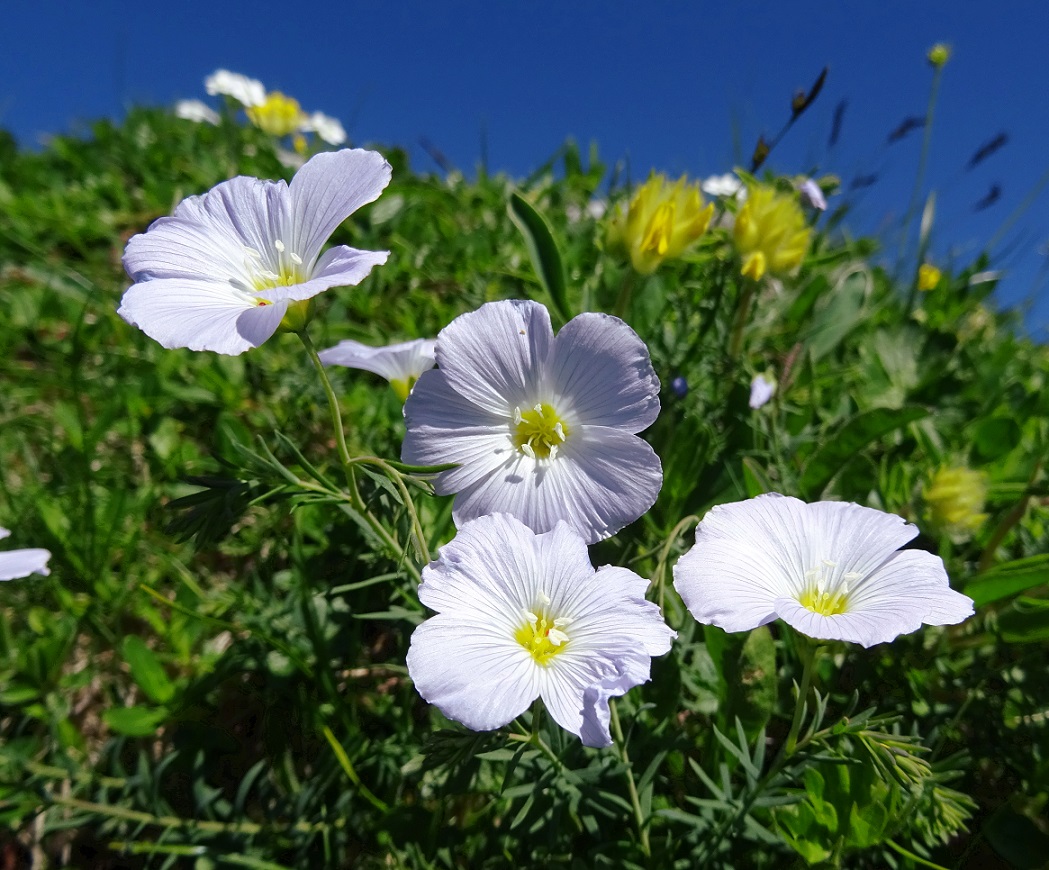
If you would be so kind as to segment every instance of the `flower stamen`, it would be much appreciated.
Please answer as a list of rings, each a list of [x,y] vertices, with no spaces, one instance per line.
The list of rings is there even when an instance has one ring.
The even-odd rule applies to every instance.
[[[848,608],[848,596],[849,592],[848,581],[858,579],[858,575],[852,572],[844,574],[840,578],[828,577],[836,566],[834,561],[823,559],[820,568],[813,568],[805,573],[807,584],[798,599],[803,606],[815,613],[825,616],[833,616],[846,612]]]
[[[513,417],[515,429],[513,435],[514,446],[522,453],[532,459],[554,459],[560,447],[568,439],[570,432],[564,421],[553,407],[545,403],[537,403],[530,409],[522,411],[519,406],[514,409]]]
[[[546,608],[551,602],[548,596],[541,592],[539,596],[541,605],[536,612],[524,609],[523,614],[526,622],[519,627],[514,635],[516,641],[527,650],[539,665],[548,666],[551,660],[565,649],[570,640],[569,636],[563,629],[570,625],[573,619],[565,617],[551,617]]]

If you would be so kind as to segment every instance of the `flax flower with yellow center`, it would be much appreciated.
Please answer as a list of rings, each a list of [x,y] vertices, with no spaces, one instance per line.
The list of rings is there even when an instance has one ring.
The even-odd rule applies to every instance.
[[[547,308],[533,301],[514,300],[489,303],[456,319],[438,334],[435,353],[439,369],[423,373],[405,404],[406,435],[402,448],[402,460],[417,465],[456,463],[458,467],[438,474],[434,483],[437,494],[456,494],[452,516],[457,525],[497,511],[515,516],[537,532],[547,532],[563,519],[589,543],[606,538],[645,513],[654,503],[662,483],[661,462],[649,445],[636,435],[654,422],[659,412],[659,384],[644,343],[621,319],[589,312],[575,317],[554,336]]]
[[[45,549],[32,548],[30,549],[20,549],[0,552],[0,581],[22,578],[34,573],[45,575],[49,574],[47,563],[51,554]],[[7,538],[11,534],[9,530],[0,527],[0,539]]]
[[[611,250],[625,250],[629,255],[632,266],[639,274],[652,274],[664,260],[678,257],[705,232],[713,213],[713,203],[704,206],[698,183],[688,184],[685,175],[671,184],[665,175],[653,173],[645,184],[638,188],[627,209],[619,205],[607,231],[607,244]]]
[[[261,344],[276,331],[286,314],[304,324],[301,310],[311,298],[332,287],[356,285],[388,257],[388,253],[336,246],[321,254],[322,247],[334,231],[354,210],[376,199],[391,179],[391,167],[377,151],[345,150],[315,155],[300,168],[290,183],[241,176],[219,184],[209,192],[182,200],[172,216],[158,219],[143,233],[130,238],[122,263],[135,284],[124,293],[118,314],[167,348],[186,348],[234,355]]]
[[[584,542],[565,522],[540,535],[506,514],[492,514],[465,524],[423,573],[418,598],[437,613],[414,630],[406,665],[420,695],[449,718],[477,731],[493,730],[509,723],[541,697],[553,720],[591,746],[610,746],[608,700],[649,679],[651,657],[668,652],[675,633],[665,624],[657,606],[644,598],[649,582],[625,568],[606,566],[594,571]]]
[[[674,565],[674,584],[691,613],[701,623],[713,624],[729,632],[750,630],[779,618],[810,638],[855,642],[868,647],[917,630],[922,624],[939,625],[959,623],[973,613],[972,599],[952,590],[941,559],[923,550],[899,550],[919,532],[900,517],[848,502],[806,502],[772,493],[756,498],[713,508],[697,527],[695,546]]]
[[[811,232],[806,223],[804,214],[795,196],[780,192],[772,185],[756,184],[749,187],[746,200],[737,213],[733,229],[734,242],[743,260],[741,273],[757,282],[767,273],[779,276],[789,273],[798,267],[809,248]]]

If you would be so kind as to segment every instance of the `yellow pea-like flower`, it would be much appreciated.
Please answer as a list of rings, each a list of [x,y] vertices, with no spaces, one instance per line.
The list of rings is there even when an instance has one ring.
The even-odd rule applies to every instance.
[[[977,531],[987,519],[988,515],[983,512],[987,494],[986,474],[966,467],[945,467],[938,470],[924,489],[924,498],[932,524],[941,530],[954,535],[967,536]]]
[[[653,173],[645,184],[638,189],[626,210],[620,205],[608,228],[606,240],[609,249],[628,252],[633,268],[640,274],[652,274],[664,260],[677,258],[706,231],[713,213],[713,204],[704,205],[698,183],[689,184],[685,176],[672,183],[664,175]]]
[[[747,198],[737,214],[733,232],[735,244],[743,260],[741,274],[756,281],[761,279],[767,272],[776,275],[787,274],[798,267],[808,250],[811,238],[811,229],[807,226],[802,209],[794,196],[780,192],[771,185],[758,184],[749,186]]]
[[[267,93],[265,100],[261,105],[247,107],[247,115],[254,126],[273,136],[285,136],[299,131],[305,122],[306,117],[298,101],[278,91]]]
[[[924,263],[919,267],[918,278],[918,290],[922,292],[927,292],[936,288],[939,284],[942,277],[942,272],[936,267],[928,263]]]

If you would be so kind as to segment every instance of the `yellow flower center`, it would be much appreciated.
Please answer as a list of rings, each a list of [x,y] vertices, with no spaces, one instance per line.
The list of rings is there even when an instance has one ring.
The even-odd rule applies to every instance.
[[[239,279],[231,280],[233,284],[241,289],[257,292],[281,286],[291,286],[303,283],[308,280],[302,257],[293,251],[289,251],[281,239],[277,239],[273,241],[276,254],[276,262],[266,262],[261,252],[249,247],[244,248],[246,270],[250,278],[247,288]],[[269,304],[269,300],[259,298],[259,305]],[[275,272],[271,266],[277,267]]]
[[[835,563],[825,560],[821,568],[813,569],[805,573],[807,584],[798,599],[800,604],[815,613],[825,616],[832,616],[844,613],[848,611],[849,591],[847,581],[859,579],[859,575],[852,573],[843,575],[837,580],[831,579],[829,583],[827,574],[833,571]]]
[[[524,611],[525,622],[515,632],[515,640],[530,653],[534,660],[541,666],[548,666],[552,659],[564,651],[569,642],[569,637],[564,630],[573,620],[566,618],[555,618],[547,612],[546,607],[550,602],[547,596],[543,595],[544,606],[536,609],[538,612]]]
[[[513,440],[514,445],[519,451],[533,459],[556,458],[557,451],[570,435],[569,430],[564,421],[553,407],[545,403],[537,403],[533,408],[522,411],[520,407],[515,408]]]

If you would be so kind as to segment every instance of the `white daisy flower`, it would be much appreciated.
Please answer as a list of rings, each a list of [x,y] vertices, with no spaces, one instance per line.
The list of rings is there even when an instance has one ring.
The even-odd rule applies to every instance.
[[[958,624],[973,613],[972,599],[952,590],[941,559],[923,550],[898,550],[919,533],[917,528],[897,516],[849,502],[819,502],[810,504],[774,493],[748,500],[714,507],[698,526],[695,545],[674,567],[675,586],[693,616],[701,623],[713,624],[731,632],[749,630],[779,618],[810,638],[856,642],[866,647],[915,631],[922,625]]]
[[[200,100],[190,99],[178,101],[174,107],[174,113],[176,117],[192,121],[196,123],[208,123],[216,126],[220,120],[218,113]]]
[[[539,533],[551,530],[560,519],[566,521],[589,543],[608,537],[646,512],[656,500],[662,481],[661,463],[652,448],[635,434],[649,426],[659,414],[658,383],[645,344],[623,321],[608,315],[587,312],[572,319],[555,338],[547,309],[536,302],[515,300],[485,304],[476,311],[460,316],[440,332],[436,346],[437,370],[423,373],[404,406],[407,430],[401,453],[405,462],[424,465],[455,463],[459,466],[435,477],[437,494],[456,493],[453,516],[456,525],[496,511],[511,514]]]
[[[210,96],[219,95],[232,97],[246,107],[260,106],[266,101],[266,90],[260,81],[223,69],[219,69],[205,79],[205,89]]]
[[[586,543],[563,521],[551,532],[538,535],[511,516],[495,513],[465,524],[422,574],[419,600],[438,613],[414,629],[407,659],[408,670],[421,696],[447,716],[473,730],[490,730],[505,726],[541,697],[555,722],[591,746],[610,746],[608,699],[648,680],[651,657],[668,652],[675,634],[664,622],[656,605],[644,599],[649,582],[624,568],[605,566],[595,571],[588,558]]]
[[[34,573],[45,575],[50,574],[46,564],[50,556],[50,552],[44,549],[19,549],[0,553],[0,581],[22,578]],[[0,527],[0,539],[7,538],[11,534],[9,530]]]
[[[295,175],[290,184],[241,176],[221,183],[203,195],[183,199],[172,216],[161,218],[127,243],[123,263],[135,284],[125,292],[118,313],[167,348],[185,347],[234,355],[261,344],[275,332],[291,304],[307,300],[330,287],[357,285],[374,267],[385,262],[389,253],[336,246],[321,255],[321,248],[336,228],[359,207],[376,199],[391,179],[391,167],[379,153],[361,150],[345,150],[315,155]]]
[[[324,365],[338,365],[368,371],[379,375],[388,380],[402,401],[406,399],[415,383],[422,373],[435,366],[435,341],[431,339],[418,339],[381,347],[372,347],[353,340],[345,340],[333,347],[320,352],[319,356]]]
[[[338,119],[328,116],[320,112],[313,112],[306,120],[302,128],[302,132],[315,132],[320,139],[331,145],[343,145],[347,139],[347,135],[341,123]]]
[[[776,383],[775,379],[767,378],[763,375],[759,374],[754,377],[751,384],[749,402],[750,409],[758,409],[770,401],[776,390]]]

